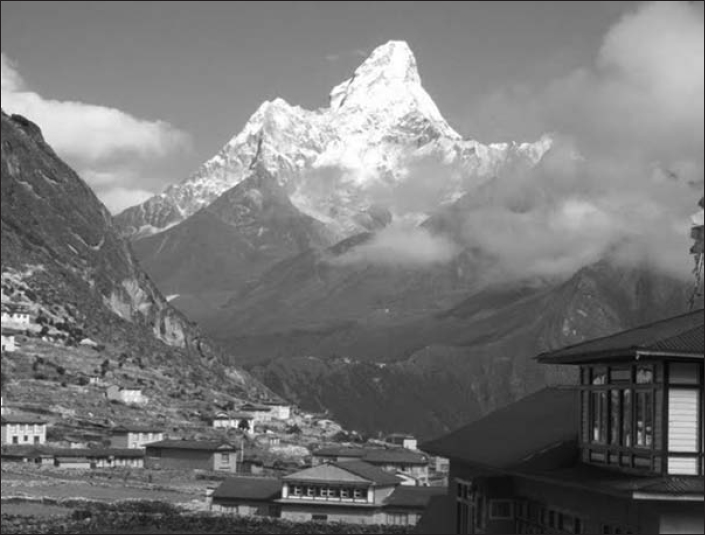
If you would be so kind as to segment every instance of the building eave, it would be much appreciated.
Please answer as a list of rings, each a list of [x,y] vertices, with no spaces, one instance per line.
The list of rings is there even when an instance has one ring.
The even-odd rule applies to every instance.
[[[640,501],[658,501],[681,502],[703,502],[705,499],[705,495],[701,494],[681,494],[638,492],[633,492],[632,499]]]

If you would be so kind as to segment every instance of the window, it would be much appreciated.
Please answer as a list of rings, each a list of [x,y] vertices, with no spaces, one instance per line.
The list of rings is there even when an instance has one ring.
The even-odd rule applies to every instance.
[[[652,384],[654,381],[654,371],[653,366],[649,365],[641,365],[637,367],[636,380],[636,384]]]
[[[490,500],[490,508],[489,515],[491,520],[509,520],[513,518],[513,502],[509,500]]]
[[[19,444],[19,437],[17,436],[13,436],[12,439],[12,443],[15,444]]]
[[[456,533],[463,535],[474,533],[474,513],[475,509],[472,500],[473,494],[470,483],[462,481],[457,481],[456,519]]]
[[[349,499],[350,497],[350,493],[349,489],[341,489],[340,493],[340,497],[343,499]]]
[[[293,487],[293,495],[296,497],[301,497],[303,494],[303,489],[301,486],[297,485]]]
[[[699,384],[700,378],[700,372],[697,364],[685,363],[669,363],[669,384],[675,384],[694,385]]]
[[[653,441],[653,392],[638,392],[636,396],[637,406],[636,410],[637,446],[644,448],[651,448]]]
[[[610,403],[610,444],[617,446],[620,444],[620,439],[622,411],[622,391],[618,390],[612,390],[610,393],[611,398]]]
[[[632,399],[630,390],[625,390],[622,394],[622,440],[621,442],[624,447],[632,447]]]
[[[368,493],[362,489],[354,489],[354,499],[363,499],[367,497],[366,494]]]
[[[405,526],[409,524],[409,518],[408,514],[404,513],[387,513],[387,525]]]
[[[37,444],[40,442],[40,437],[36,436],[34,438],[34,443]]]
[[[591,418],[592,442],[601,444],[606,442],[606,428],[607,396],[607,391],[601,391],[597,392],[593,392],[591,396]]]
[[[306,488],[306,493],[307,497],[315,497],[316,492],[316,488],[314,487],[309,486],[307,487]]]

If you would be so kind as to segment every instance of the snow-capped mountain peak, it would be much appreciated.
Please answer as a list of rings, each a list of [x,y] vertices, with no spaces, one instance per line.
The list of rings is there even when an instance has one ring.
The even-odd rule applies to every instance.
[[[448,123],[422,85],[415,56],[405,41],[390,41],[374,50],[349,79],[336,86],[330,94],[330,108],[313,111],[291,105],[281,98],[263,102],[241,131],[190,177],[140,205],[125,211],[116,218],[125,233],[134,236],[159,232],[186,219],[244,180],[256,163],[273,174],[300,211],[326,224],[332,232],[343,237],[365,230],[370,211],[379,201],[374,195],[393,196],[395,188],[403,187],[409,175],[408,167],[421,159],[429,159],[453,167],[452,176],[443,187],[445,198],[452,199],[462,195],[464,185],[482,182],[500,171],[505,163],[521,160],[533,166],[551,146],[550,139],[544,138],[538,142],[484,145],[472,140],[464,140]]]

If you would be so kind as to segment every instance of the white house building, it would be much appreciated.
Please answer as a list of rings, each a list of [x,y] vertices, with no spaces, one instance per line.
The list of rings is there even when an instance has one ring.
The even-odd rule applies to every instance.
[[[2,352],[12,352],[16,351],[17,347],[14,335],[7,335],[3,334],[0,335],[1,339],[0,347]]]
[[[2,416],[2,445],[41,445],[46,443],[46,438],[47,426],[46,422],[41,421],[32,417],[14,416]]]
[[[165,439],[164,431],[156,427],[142,426],[121,426],[114,429],[111,434],[111,447],[121,449],[137,449],[144,448],[147,444],[161,441]]]
[[[145,396],[143,394],[141,389],[131,388],[125,388],[112,385],[106,389],[106,398],[112,401],[118,401],[128,405],[144,405],[148,403],[149,399]]]

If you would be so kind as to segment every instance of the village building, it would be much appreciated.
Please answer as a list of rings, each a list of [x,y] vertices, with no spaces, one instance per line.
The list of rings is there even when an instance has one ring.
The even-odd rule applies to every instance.
[[[275,401],[264,401],[262,405],[270,408],[271,419],[283,421],[287,421],[291,419],[292,415],[292,409],[291,405],[286,403]]]
[[[142,390],[137,388],[126,388],[115,385],[111,385],[106,390],[106,397],[108,400],[120,402],[129,405],[144,405],[148,403],[148,398],[144,396]]]
[[[17,346],[15,336],[7,333],[2,333],[0,336],[0,351],[10,353],[17,351]]]
[[[255,433],[255,417],[249,413],[238,413],[230,414],[221,412],[215,415],[212,421],[212,427],[216,429],[236,429],[242,431],[251,435]]]
[[[30,444],[39,445],[46,443],[47,423],[31,416],[10,415],[2,416],[1,426],[2,430],[2,444],[19,445],[26,445]]]
[[[687,314],[538,356],[542,364],[579,366],[580,386],[547,388],[497,411],[463,429],[421,446],[424,451],[451,459],[450,482],[447,496],[435,499],[417,532],[422,533],[669,533],[703,533],[703,329],[703,310]]]
[[[59,449],[55,448],[28,446],[9,446],[2,449],[2,462],[17,462],[43,466],[52,466],[65,469],[127,468],[144,468],[144,451],[131,449],[99,448],[92,449],[84,448]]]
[[[389,445],[396,446],[406,449],[415,451],[418,450],[418,442],[416,438],[410,435],[406,434],[393,434],[385,437],[385,443]]]
[[[178,469],[235,472],[237,471],[237,464],[238,448],[234,445],[224,441],[167,440],[149,444],[146,447],[145,467],[152,469]]]
[[[111,433],[110,443],[112,448],[125,449],[139,449],[144,448],[147,444],[164,440],[164,431],[156,426],[132,426],[128,425],[114,428]]]
[[[25,306],[12,303],[2,303],[1,317],[0,320],[2,324],[10,323],[14,326],[21,327],[29,325],[32,321],[32,316],[28,308]]]
[[[265,405],[259,405],[248,403],[238,408],[239,413],[247,415],[253,419],[256,424],[271,422],[273,418],[273,411],[272,407]]]
[[[271,516],[297,522],[313,521],[389,525],[416,525],[431,498],[445,492],[445,489],[424,487],[403,487],[399,478],[367,463],[356,461],[323,464],[296,472],[280,479],[258,478],[233,478],[225,481],[212,495],[212,511],[245,516]]]
[[[334,462],[363,461],[400,477],[404,485],[419,486],[429,485],[429,470],[430,460],[428,456],[418,451],[413,451],[401,448],[362,448],[336,447],[326,448],[312,452],[312,465]]]

